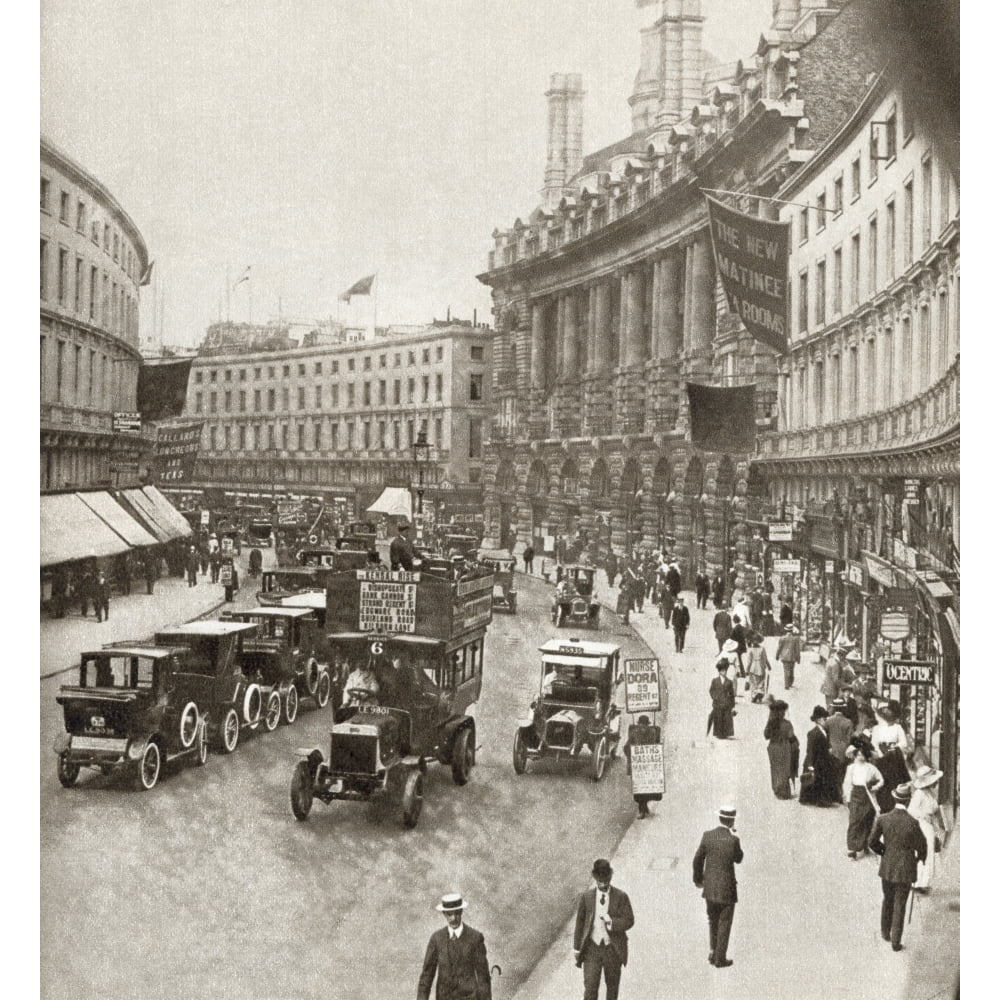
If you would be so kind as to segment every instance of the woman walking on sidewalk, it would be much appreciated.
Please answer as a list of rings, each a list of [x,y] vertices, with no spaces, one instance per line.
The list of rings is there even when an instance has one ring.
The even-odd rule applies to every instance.
[[[830,753],[830,747],[823,723],[829,715],[823,706],[816,705],[809,719],[815,724],[807,735],[807,747],[800,787],[799,803],[826,807],[838,802],[840,793],[836,787],[834,763]]]
[[[795,778],[798,771],[799,744],[792,725],[785,717],[788,707],[787,703],[781,700],[771,702],[769,718],[764,730],[764,738],[769,741],[767,749],[770,767],[772,789],[776,798],[786,800],[792,799]]]
[[[717,676],[712,680],[709,691],[713,706],[708,719],[708,729],[718,739],[727,739],[734,736],[733,720],[735,704],[735,690],[727,675],[730,664],[729,659],[724,656],[719,658],[716,664]]]
[[[918,820],[927,845],[927,856],[925,862],[919,862],[917,868],[917,877],[914,887],[915,891],[925,893],[929,891],[935,868],[935,855],[940,850],[945,838],[946,828],[942,812],[936,797],[936,787],[943,774],[941,770],[936,770],[928,765],[922,765],[916,772],[912,782],[914,790],[908,810],[911,816]]]
[[[855,737],[847,749],[848,759],[854,758],[847,769],[843,786],[843,794],[849,808],[847,835],[848,856],[853,859],[868,852],[868,840],[877,812],[877,804],[873,794],[883,787],[883,778],[871,761],[873,748],[867,739]]]
[[[897,706],[890,702],[882,705],[876,710],[880,720],[871,731],[871,741],[875,749],[874,762],[884,780],[884,785],[877,797],[881,812],[891,811],[895,805],[895,801],[892,797],[892,792],[898,785],[910,782],[910,774],[905,762],[905,753],[908,749],[908,737],[903,727],[899,724]]]
[[[763,638],[758,632],[751,632],[748,641],[749,645],[747,670],[749,679],[750,700],[754,703],[761,703],[765,695],[768,686],[767,681],[771,666],[765,649],[763,645]]]

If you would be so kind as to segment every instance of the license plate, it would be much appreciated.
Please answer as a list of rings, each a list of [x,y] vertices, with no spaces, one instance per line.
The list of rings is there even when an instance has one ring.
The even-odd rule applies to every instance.
[[[104,716],[91,716],[89,728],[99,732],[103,732],[106,725]]]
[[[128,739],[114,739],[82,736],[71,739],[71,750],[95,751],[120,754],[125,752],[128,743]]]

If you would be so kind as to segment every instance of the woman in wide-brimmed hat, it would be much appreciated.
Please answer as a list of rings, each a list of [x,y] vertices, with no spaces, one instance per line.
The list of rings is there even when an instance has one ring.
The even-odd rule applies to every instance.
[[[810,717],[815,726],[808,731],[806,751],[803,767],[799,798],[800,803],[819,806],[829,806],[839,801],[840,792],[836,785],[834,762],[830,752],[830,744],[822,721],[828,717],[826,709],[820,705],[816,705]]]
[[[853,859],[868,852],[868,840],[878,809],[878,803],[873,794],[883,787],[884,780],[876,767],[871,762],[874,748],[865,737],[855,737],[851,741],[846,754],[851,762],[847,768],[843,785],[843,796],[849,807],[847,838],[848,856]]]
[[[770,766],[771,784],[774,795],[780,799],[791,799],[794,792],[794,782],[798,771],[799,743],[791,723],[786,717],[788,705],[784,700],[770,700],[769,704],[770,714],[763,734],[768,743],[767,750]]]
[[[919,823],[927,844],[927,857],[925,862],[918,862],[917,871],[917,879],[914,886],[917,891],[926,893],[929,889],[934,873],[936,851],[940,850],[946,834],[946,827],[943,815],[936,796],[938,783],[944,773],[926,764],[918,768],[912,779],[913,791],[908,811]]]

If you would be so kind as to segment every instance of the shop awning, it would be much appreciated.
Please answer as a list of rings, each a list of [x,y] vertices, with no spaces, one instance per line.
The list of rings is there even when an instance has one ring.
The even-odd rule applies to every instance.
[[[105,522],[132,547],[148,546],[157,544],[158,539],[147,530],[105,491],[96,491],[75,494],[79,499]]]
[[[142,492],[152,504],[155,512],[161,522],[166,524],[174,533],[174,537],[183,538],[189,537],[192,533],[190,524],[156,487],[147,486],[142,488]]]
[[[44,567],[60,563],[92,557],[106,557],[128,551],[132,547],[75,494],[53,494],[40,497],[41,527],[40,565]]]
[[[178,537],[167,524],[162,522],[153,509],[152,504],[139,488],[132,488],[121,491],[120,496],[134,512],[137,519],[145,524],[150,533],[154,535],[159,542],[168,542]]]
[[[391,516],[404,517],[412,520],[412,498],[409,489],[395,487],[385,487],[377,500],[365,509],[369,513],[379,513]]]

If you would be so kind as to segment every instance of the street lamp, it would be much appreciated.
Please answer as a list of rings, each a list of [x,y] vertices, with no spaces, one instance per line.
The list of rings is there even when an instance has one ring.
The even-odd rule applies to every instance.
[[[417,467],[418,475],[418,482],[416,490],[418,502],[417,513],[422,516],[423,510],[423,498],[425,490],[424,471],[429,458],[430,445],[427,439],[426,424],[422,424],[413,445],[414,461]]]

